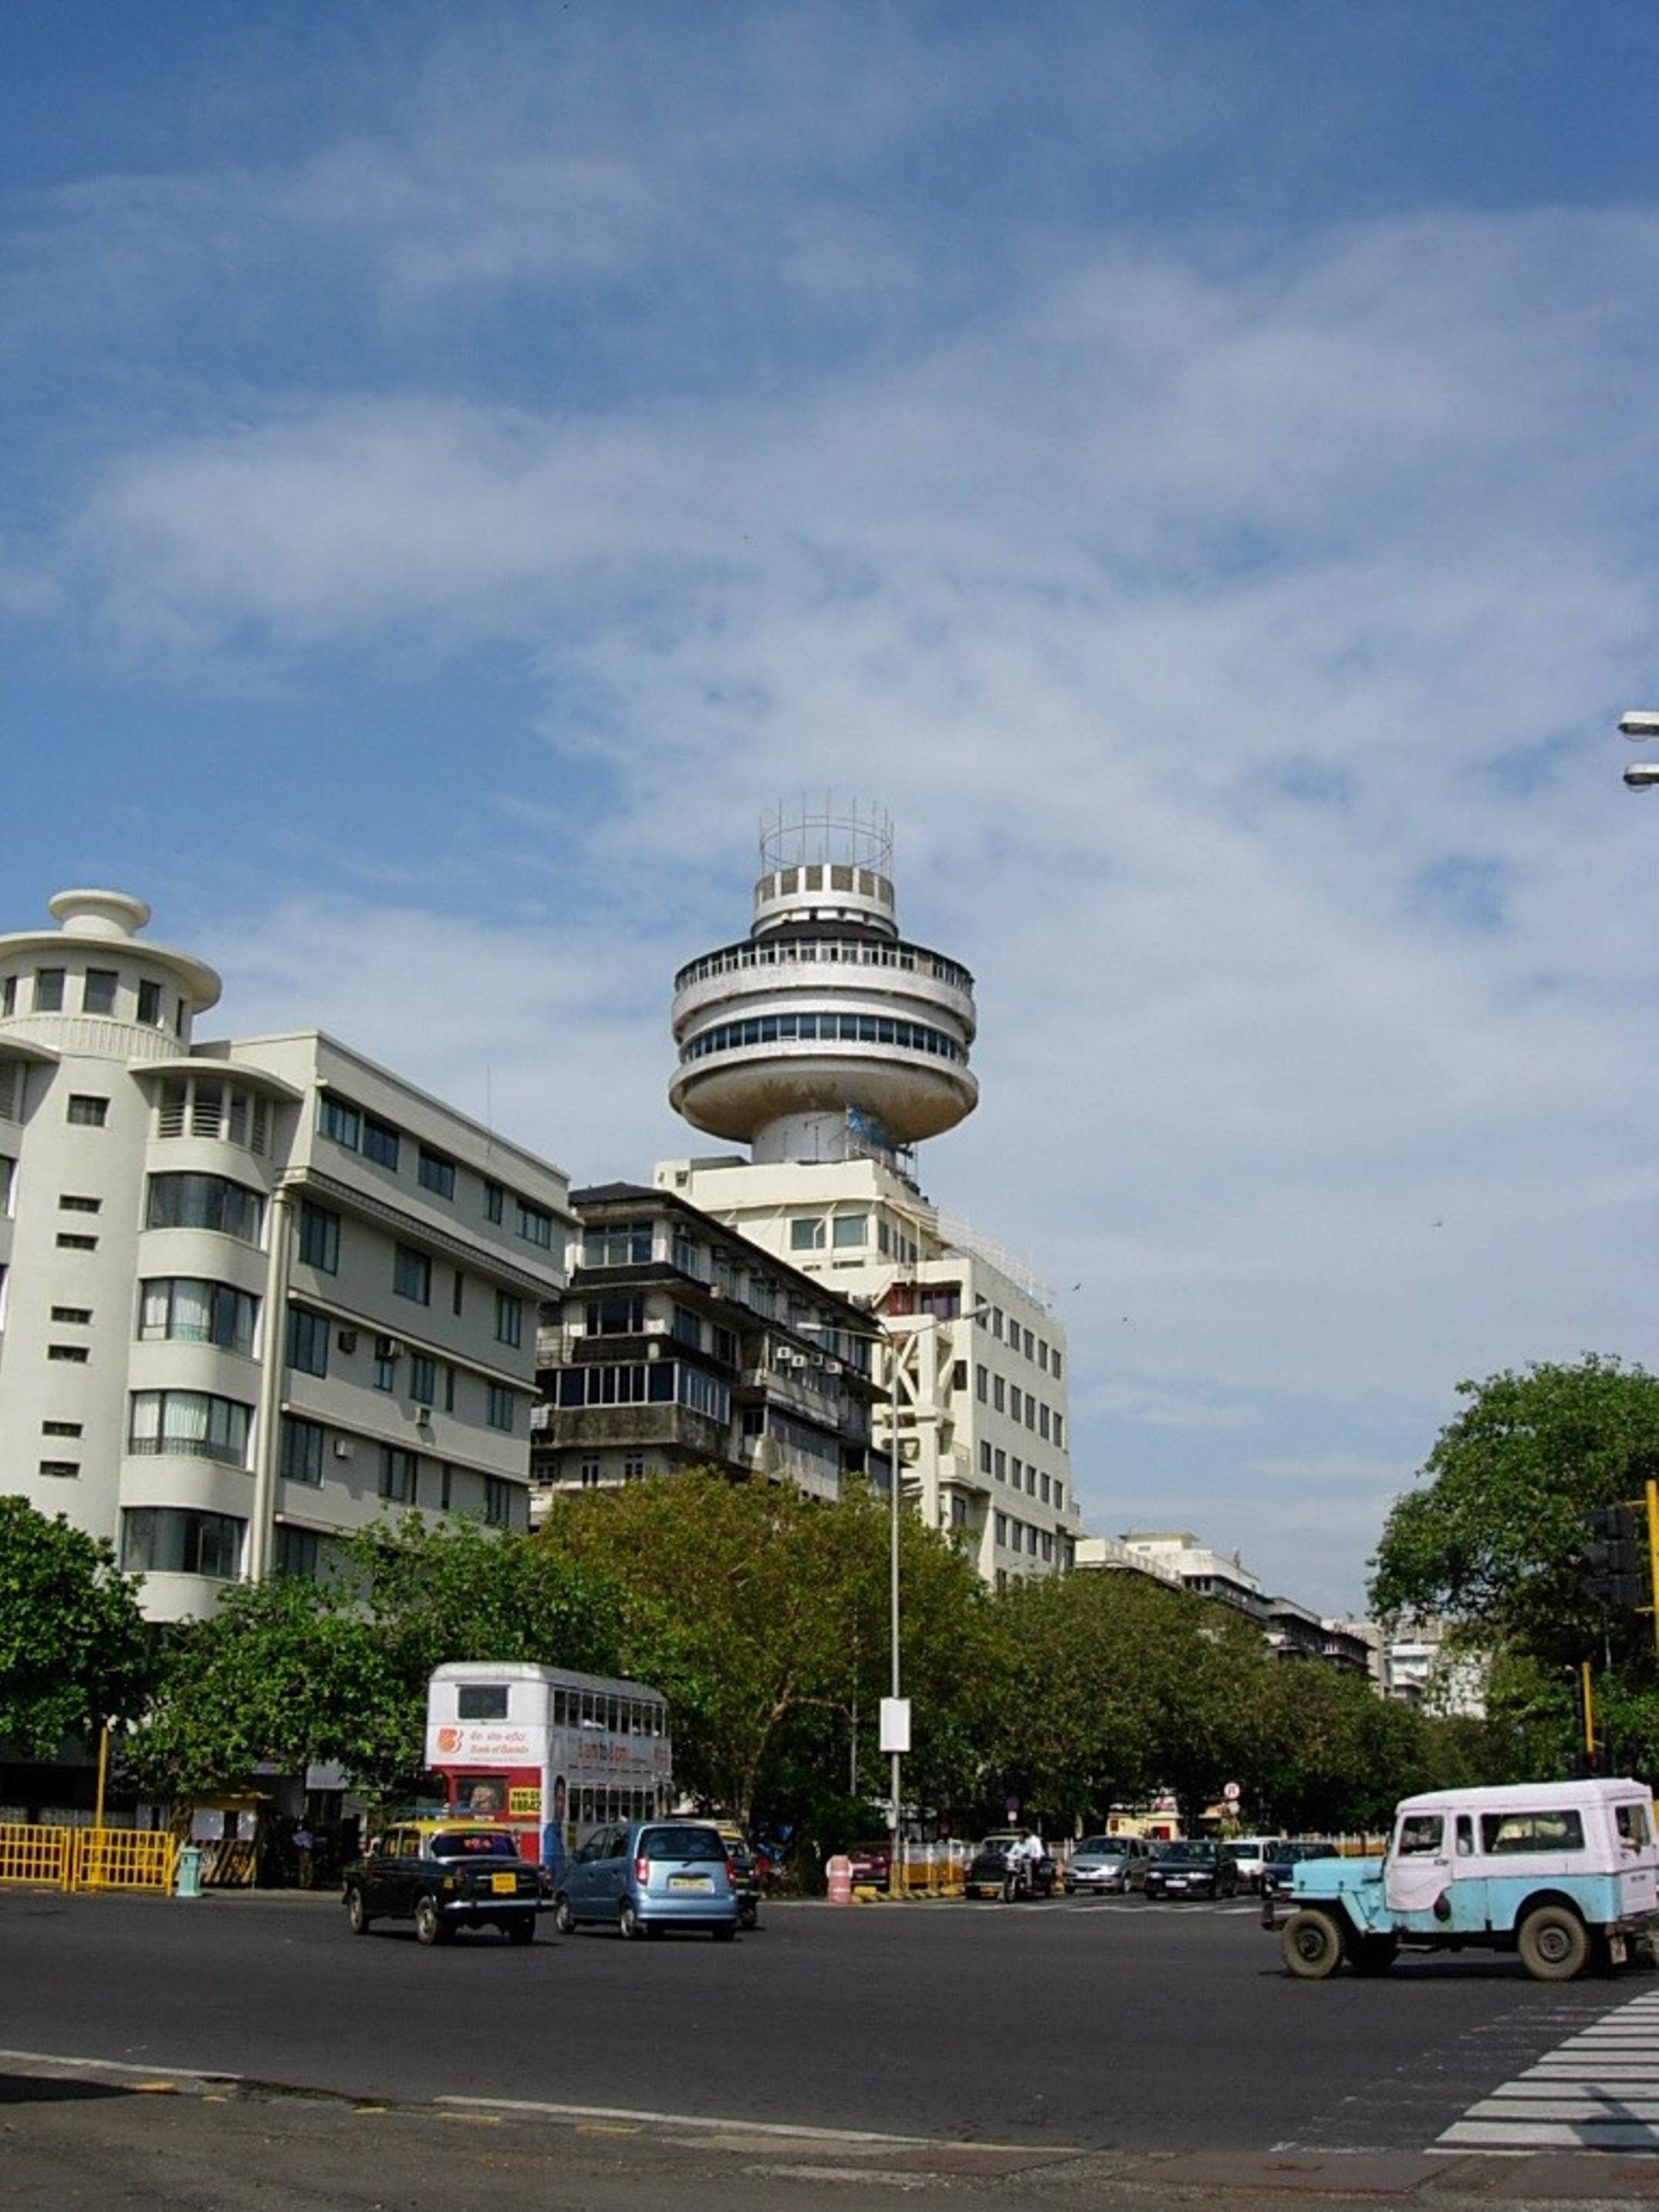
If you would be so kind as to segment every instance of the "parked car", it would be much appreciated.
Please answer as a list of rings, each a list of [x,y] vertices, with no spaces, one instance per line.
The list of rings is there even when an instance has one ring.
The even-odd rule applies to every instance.
[[[1279,1838],[1259,1836],[1226,1838],[1226,1844],[1237,1863],[1243,1887],[1252,1893],[1259,1891],[1267,1851]]]
[[[481,1826],[449,1820],[415,1820],[396,1825],[377,1838],[344,1871],[343,1897],[351,1932],[364,1936],[375,1918],[412,1919],[417,1942],[428,1946],[448,1942],[459,1929],[494,1926],[517,1944],[534,1941],[538,1915],[547,1901],[540,1870],[520,1857],[514,1833],[498,1826]]]
[[[885,1887],[890,1881],[891,1863],[891,1849],[889,1841],[882,1840],[851,1845],[846,1855],[850,1862],[852,1884]]]
[[[726,1846],[713,1823],[668,1819],[612,1826],[597,1831],[562,1867],[554,1899],[555,1924],[565,1935],[582,1925],[615,1926],[625,1939],[658,1935],[665,1928],[705,1929],[719,1942],[734,1938],[739,1923],[739,1900],[730,1879]]]
[[[750,1929],[757,1925],[762,1883],[760,1863],[742,1829],[734,1823],[718,1822],[715,1828],[726,1849],[728,1878],[738,1898],[740,1926]]]
[[[1062,1879],[1066,1894],[1125,1894],[1143,1887],[1152,1853],[1143,1838],[1124,1835],[1098,1835],[1085,1838],[1076,1847],[1065,1868]]]
[[[1307,1860],[1340,1856],[1337,1845],[1330,1841],[1304,1839],[1284,1839],[1268,1846],[1259,1885],[1263,1899],[1285,1896],[1290,1892],[1296,1866]]]
[[[1659,1845],[1656,1845],[1653,1800],[1646,1784],[1629,1778],[1590,1779],[1441,1791],[1400,1801],[1385,1857],[1300,1862],[1293,1871],[1291,1914],[1279,1936],[1286,1970],[1299,1979],[1325,1979],[1345,1959],[1362,1974],[1386,1972],[1403,1946],[1431,1950],[1474,1947],[1515,1952],[1533,1978],[1550,1982],[1574,1980],[1591,1962],[1617,1966],[1659,1927]],[[1264,1923],[1275,1924],[1272,1902],[1263,1905]]]
[[[1020,1840],[1022,1831],[1012,1830],[990,1833],[981,1841],[969,1862],[964,1882],[964,1895],[969,1899],[1002,1895],[1007,1868],[1007,1856],[1013,1844]],[[1052,1895],[1059,1874],[1055,1861],[1046,1851],[1031,1867],[1031,1894],[1044,1899]]]
[[[1241,1886],[1238,1869],[1229,1847],[1212,1841],[1195,1840],[1171,1843],[1147,1869],[1144,1891],[1148,1899],[1229,1898],[1237,1895]]]

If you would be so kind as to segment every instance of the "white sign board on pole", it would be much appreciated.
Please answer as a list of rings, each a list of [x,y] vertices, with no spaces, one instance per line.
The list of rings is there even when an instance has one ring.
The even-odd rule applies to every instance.
[[[908,1698],[884,1697],[880,1701],[879,1731],[881,1753],[908,1754],[911,1748],[910,1733],[911,1702]]]
[[[1230,1805],[1236,1805],[1242,1798],[1242,1788],[1237,1782],[1229,1782],[1224,1787],[1222,1794],[1224,1802]]]

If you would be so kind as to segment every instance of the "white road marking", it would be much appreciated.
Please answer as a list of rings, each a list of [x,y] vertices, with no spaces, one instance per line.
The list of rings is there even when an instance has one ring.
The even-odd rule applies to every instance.
[[[1565,2041],[1521,2075],[1480,2100],[1437,2138],[1435,2148],[1514,2151],[1567,2148],[1609,2152],[1659,2152],[1659,1993],[1635,1997]]]

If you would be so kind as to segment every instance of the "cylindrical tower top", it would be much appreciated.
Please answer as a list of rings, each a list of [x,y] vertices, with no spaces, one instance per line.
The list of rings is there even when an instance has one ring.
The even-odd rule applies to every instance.
[[[891,819],[881,810],[861,811],[856,801],[840,811],[828,794],[821,811],[805,799],[793,811],[781,802],[775,812],[763,817],[760,837],[761,872],[755,887],[753,929],[757,936],[793,927],[846,924],[896,938],[897,928],[891,873],[893,840]]]
[[[679,1058],[670,1102],[693,1126],[725,1139],[750,1143],[757,1160],[842,1158],[853,1153],[886,1157],[957,1125],[977,1102],[977,1085],[967,1064],[975,1030],[972,975],[957,962],[899,937],[890,867],[893,829],[884,813],[826,802],[821,812],[808,804],[764,818],[750,936],[692,961],[677,977],[673,1023]]]

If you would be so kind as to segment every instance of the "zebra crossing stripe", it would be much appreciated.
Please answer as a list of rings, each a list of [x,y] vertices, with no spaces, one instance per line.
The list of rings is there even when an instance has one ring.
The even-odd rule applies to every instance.
[[[1436,2148],[1517,2151],[1571,2148],[1614,2153],[1659,2153],[1659,1996],[1644,1994],[1562,2043],[1521,2075],[1477,2102],[1437,2138]]]

